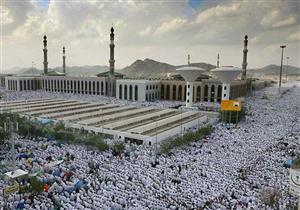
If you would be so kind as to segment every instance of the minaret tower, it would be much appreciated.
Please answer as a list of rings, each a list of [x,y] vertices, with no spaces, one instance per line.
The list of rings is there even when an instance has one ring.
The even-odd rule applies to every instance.
[[[217,59],[217,68],[219,68],[219,54],[218,52]]]
[[[112,25],[110,32],[111,30],[110,37],[110,46],[109,44],[110,50],[109,68],[109,77],[108,92],[108,96],[114,96],[115,90],[115,85],[114,70],[114,66],[115,62],[114,57],[114,46],[115,48],[114,41],[114,29]]]
[[[114,41],[114,29],[115,28],[111,27],[110,40],[110,59],[109,61],[110,69],[109,73],[110,75],[114,75],[114,62],[115,64],[114,55],[114,46],[115,48]]]
[[[65,46],[63,46],[63,64],[62,69],[63,67],[63,72],[66,76],[66,61],[65,50]]]
[[[48,67],[47,54],[47,50],[48,52],[47,47],[47,37],[48,36],[44,35],[43,46],[44,44],[43,54],[44,52],[44,60],[43,64],[44,68],[44,75],[47,75],[48,73]]]
[[[243,57],[242,70],[243,70],[241,79],[244,80],[246,79],[247,60],[247,56],[248,50],[247,48],[248,44],[248,37],[249,36],[245,35],[244,44]]]

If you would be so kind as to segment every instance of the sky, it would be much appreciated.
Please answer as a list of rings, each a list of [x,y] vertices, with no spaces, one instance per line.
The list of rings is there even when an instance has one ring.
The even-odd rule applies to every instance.
[[[281,49],[279,45],[287,45],[283,58],[290,57],[289,64],[300,67],[300,4],[298,0],[241,0],[237,1],[229,0],[161,0],[135,1],[115,0],[108,1],[102,0],[1,0],[1,70],[8,72],[15,67],[31,67],[33,62],[35,67],[42,69],[43,56],[42,47],[43,34],[48,36],[48,57],[49,67],[62,66],[62,47],[66,46],[67,65],[72,66],[95,65],[108,65],[109,55],[109,34],[112,23],[115,29],[115,52],[116,68],[122,68],[132,63],[137,59],[143,59],[148,58],[176,65],[187,64],[187,54],[191,55],[191,62],[204,62],[216,65],[217,54],[220,53],[220,65],[229,65],[241,67],[244,35],[247,34],[249,38],[248,68],[257,68],[272,64],[280,64]]]

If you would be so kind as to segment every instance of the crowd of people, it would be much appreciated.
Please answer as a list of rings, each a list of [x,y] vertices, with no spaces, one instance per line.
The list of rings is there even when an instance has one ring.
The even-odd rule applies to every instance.
[[[221,122],[215,125],[214,131],[210,136],[179,149],[173,151],[167,155],[163,154],[155,155],[154,148],[145,145],[139,146],[127,145],[126,152],[120,156],[113,156],[110,151],[100,152],[77,145],[60,144],[42,138],[34,139],[19,137],[15,142],[20,145],[17,150],[17,154],[31,154],[30,156],[17,158],[17,167],[32,173],[39,172],[38,179],[48,187],[44,192],[33,197],[26,194],[14,194],[9,197],[8,204],[10,208],[15,209],[17,205],[27,209],[54,209],[58,206],[62,209],[185,209],[288,209],[296,204],[296,197],[289,193],[288,169],[283,166],[286,160],[300,158],[300,106],[300,84],[292,87],[286,87],[282,94],[278,95],[277,88],[271,87],[256,92],[254,96],[246,98],[247,113],[245,119],[236,125],[225,125]],[[37,92],[17,93],[7,93],[7,100],[38,97],[43,93],[47,97],[52,97],[56,94]],[[164,107],[172,106],[178,102],[148,102],[152,105]],[[81,96],[70,96],[66,94],[70,98],[79,97],[83,100],[97,100],[97,97]],[[115,99],[104,97],[98,100],[107,100],[111,103],[120,103]],[[4,154],[2,163],[8,163],[10,158]],[[4,205],[1,188],[0,195],[0,208]],[[63,161],[50,167],[48,164],[58,160]],[[276,198],[267,199],[274,191]],[[4,180],[0,180],[0,188],[5,185]],[[5,169],[9,170],[9,164],[5,164]],[[141,106],[146,104],[137,104]]]

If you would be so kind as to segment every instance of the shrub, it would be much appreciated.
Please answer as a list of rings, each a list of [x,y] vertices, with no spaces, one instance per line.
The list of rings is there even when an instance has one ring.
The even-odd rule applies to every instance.
[[[95,135],[94,136],[88,137],[84,142],[84,144],[88,146],[92,146],[96,148],[100,151],[104,151],[109,149],[109,147],[104,141],[102,137],[103,136]]]
[[[119,152],[119,154],[123,152],[125,148],[125,146],[123,142],[118,142],[113,145],[113,150],[115,150],[118,154]]]
[[[203,127],[197,130],[195,133],[189,132],[185,134],[181,137],[177,137],[177,138],[165,141],[161,146],[161,152],[166,154],[170,152],[173,148],[177,148],[188,144],[192,142],[197,141],[210,134],[213,130],[212,126],[206,126],[208,127]]]

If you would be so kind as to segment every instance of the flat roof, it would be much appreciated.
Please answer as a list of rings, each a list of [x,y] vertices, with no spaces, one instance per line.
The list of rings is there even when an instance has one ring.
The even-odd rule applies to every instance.
[[[66,116],[70,116],[70,115],[72,116],[76,114],[79,114],[92,111],[96,111],[101,109],[101,106],[105,105],[103,104],[95,104],[94,106],[82,109],[70,110],[65,111],[56,113],[52,113],[46,116],[49,118],[56,118]]]
[[[64,104],[72,102],[70,101],[58,100],[52,101],[50,100],[46,102],[41,102],[29,104],[21,104],[10,106],[9,106],[10,108],[9,109],[13,108],[15,110],[26,109],[24,108],[28,109],[26,110],[42,107],[40,108],[50,106],[58,104]]]
[[[33,115],[38,115],[42,114],[46,111],[55,109],[56,108],[63,107],[61,106],[66,107],[71,107],[75,105],[81,104],[85,104],[87,103],[83,103],[75,101],[71,101],[67,102],[67,101],[64,103],[56,105],[48,106],[41,107],[34,110],[32,110],[26,114]]]
[[[155,122],[141,126],[128,130],[128,132],[139,134],[142,134],[150,130],[152,130],[159,127],[164,126],[173,122],[184,119],[184,118],[189,117],[195,115],[195,113],[193,112],[184,112],[182,113],[178,112],[178,114],[169,118],[163,119],[156,122]]]
[[[71,107],[77,105],[86,104],[88,103],[76,102],[73,102],[65,104],[52,105],[46,106],[42,106],[30,108],[14,109],[13,108],[12,112],[19,113],[28,112],[37,111],[41,111],[41,113],[43,113],[57,108],[61,108],[62,109],[67,107]]]
[[[80,104],[68,107],[63,107],[52,110],[45,111],[40,117],[45,118],[49,118],[48,116],[53,113],[55,113],[72,110],[82,109],[90,107],[94,107],[98,105],[93,104],[85,103],[84,104]]]
[[[77,123],[86,125],[90,125],[101,121],[104,120],[104,116],[102,115],[101,117],[101,115],[94,118],[90,118],[85,120],[78,121]],[[124,111],[134,109],[136,109],[136,107],[132,106],[126,106],[124,107],[120,107],[116,108],[110,112],[108,113],[115,113]],[[106,110],[109,111],[111,110]],[[111,116],[110,114],[109,116]]]
[[[118,108],[119,106],[120,105],[112,104],[108,104],[103,106],[102,106],[98,109],[101,110],[101,111],[94,111],[86,113],[79,114],[75,115],[69,116],[59,118],[57,119],[72,121],[88,118],[86,117],[94,117],[103,114],[107,113],[111,113],[114,108]],[[107,110],[106,111],[102,111],[103,110]]]
[[[148,114],[141,116],[136,117],[129,119],[116,122],[108,124],[107,124],[104,126],[103,127],[107,129],[115,129],[125,125],[128,125],[137,122],[139,122],[144,120],[153,118],[158,116],[167,114],[175,112],[175,110],[169,109],[165,109],[167,110],[162,110],[157,112]]]

